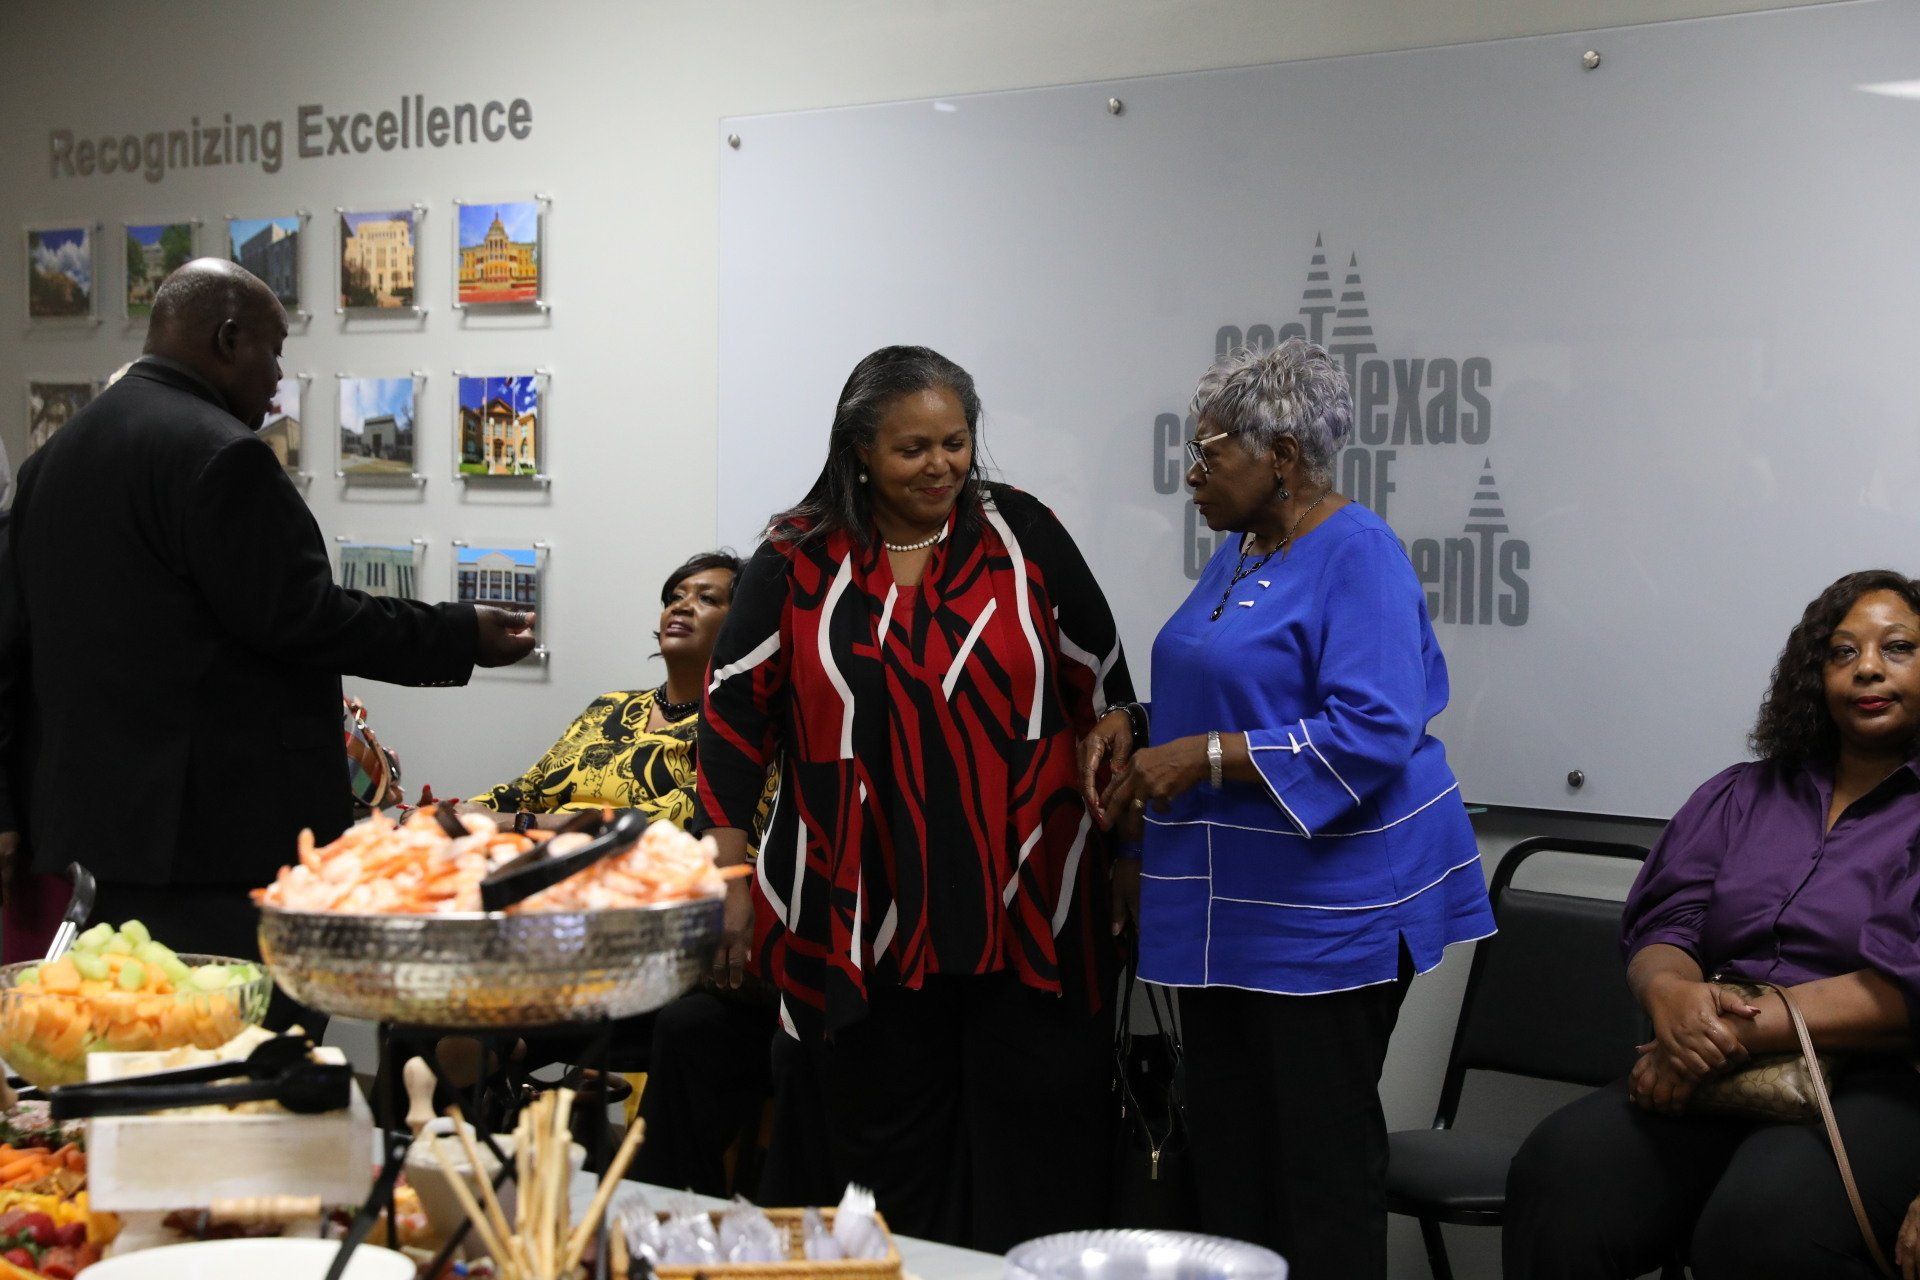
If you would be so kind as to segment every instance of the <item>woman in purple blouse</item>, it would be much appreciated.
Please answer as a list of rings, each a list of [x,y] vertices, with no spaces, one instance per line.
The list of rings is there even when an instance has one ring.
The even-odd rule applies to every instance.
[[[1913,863],[1920,808],[1920,585],[1892,571],[1843,576],[1808,606],[1780,656],[1751,741],[1759,760],[1727,768],[1700,787],[1672,820],[1637,878],[1622,921],[1630,982],[1655,1031],[1628,1078],[1562,1108],[1535,1129],[1510,1166],[1503,1251],[1509,1279],[1642,1276],[1684,1252],[1696,1280],[1874,1276],[1821,1129],[1688,1114],[1688,1099],[1699,1083],[1757,1056],[1797,1047],[1778,995],[1749,1001],[1715,979],[1765,980],[1792,989],[1819,1047],[1846,1059],[1833,1084],[1834,1107],[1873,1226],[1889,1255],[1903,1213],[1920,1188],[1920,1075],[1907,1063],[1920,1002],[1920,920]]]

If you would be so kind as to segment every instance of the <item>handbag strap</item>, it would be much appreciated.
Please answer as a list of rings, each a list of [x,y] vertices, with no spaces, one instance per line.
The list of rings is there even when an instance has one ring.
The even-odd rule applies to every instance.
[[[1818,1060],[1810,1031],[1797,1004],[1784,988],[1776,984],[1763,982],[1759,984],[1770,988],[1780,997],[1795,1032],[1812,1087],[1815,1100],[1855,1222],[1874,1264],[1882,1275],[1894,1280],[1898,1275],[1890,1265],[1876,1238],[1851,1168],[1850,1162],[1832,1106],[1825,1077]]]

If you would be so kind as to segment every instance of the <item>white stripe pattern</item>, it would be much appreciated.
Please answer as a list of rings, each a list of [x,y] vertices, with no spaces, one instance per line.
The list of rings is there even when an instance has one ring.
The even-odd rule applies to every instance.
[[[970,629],[942,681],[943,696],[950,700],[955,686],[967,660],[996,610],[997,600],[990,598]]]
[[[1028,714],[1027,740],[1036,742],[1042,735],[1041,707],[1046,673],[1043,651],[1032,620],[1027,569],[1020,544],[995,506],[989,501],[983,505],[986,516],[1001,538],[1009,554],[1015,578],[1016,606],[1021,628],[1030,648],[1034,673],[1033,691]]]
[[[1091,670],[1095,678],[1093,694],[1095,717],[1104,715],[1108,707],[1105,695],[1104,681],[1120,656],[1121,647],[1117,637],[1114,648],[1102,659],[1075,644],[1063,629],[1057,629],[1058,643],[1063,656]],[[1059,611],[1055,608],[1054,614],[1057,625]]]
[[[1452,875],[1466,868],[1479,865],[1481,859],[1477,855],[1449,868],[1429,883],[1397,899],[1364,904],[1334,905],[1303,903],[1237,897],[1226,895],[1213,895],[1217,901],[1299,910],[1334,912],[1359,912],[1380,910],[1402,905],[1438,886]]]
[[[720,685],[730,678],[751,670],[774,656],[780,648],[780,638],[777,630],[736,662],[722,666],[714,671],[708,689],[709,694],[719,689]]]
[[[1303,839],[1299,832],[1282,829],[1261,827],[1203,819],[1175,820],[1158,819],[1148,814],[1143,817],[1147,823],[1157,826],[1192,826],[1196,825],[1250,831]],[[1318,839],[1339,839],[1378,834],[1411,819],[1446,796],[1458,790],[1458,781],[1401,817],[1378,827],[1346,832],[1321,832]]]
[[[898,585],[893,583],[890,587],[883,607],[883,611],[876,632],[876,641],[884,645],[899,592]]]
[[[1043,832],[1045,826],[1037,826],[1025,840],[1020,848],[1013,873],[1003,890],[1003,905],[1010,905],[1016,893],[1021,869]]]
[[[1051,923],[1052,934],[1056,937],[1060,934],[1074,901],[1073,892],[1077,873],[1092,820],[1091,815],[1084,812],[1073,843],[1068,853],[1063,870],[1057,905]]]
[[[1320,762],[1335,778],[1356,804],[1360,803],[1360,797],[1334,768],[1313,742],[1307,722],[1303,719],[1298,722],[1307,747]]]
[[[854,706],[851,688],[834,661],[829,632],[835,608],[852,580],[851,557],[843,560],[821,610],[817,630],[817,650],[826,676],[842,700],[843,708],[839,748],[841,759],[851,759],[853,755]]]

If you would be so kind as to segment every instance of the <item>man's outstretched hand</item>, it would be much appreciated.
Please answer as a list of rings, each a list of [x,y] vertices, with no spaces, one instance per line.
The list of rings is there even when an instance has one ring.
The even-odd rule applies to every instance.
[[[527,657],[535,647],[534,625],[535,615],[482,604],[475,607],[478,629],[478,648],[477,665],[488,668],[509,665]]]

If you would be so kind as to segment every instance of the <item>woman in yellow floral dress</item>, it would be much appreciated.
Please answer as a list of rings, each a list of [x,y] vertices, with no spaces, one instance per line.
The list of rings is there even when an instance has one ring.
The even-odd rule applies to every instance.
[[[684,827],[692,813],[695,784],[694,744],[703,684],[715,637],[728,612],[741,561],[722,550],[697,555],[675,570],[664,585],[658,640],[668,679],[658,687],[601,694],[579,715],[546,753],[523,775],[473,798],[472,805],[506,815],[529,815],[519,825],[559,825],[569,813],[604,808],[634,808]]]

